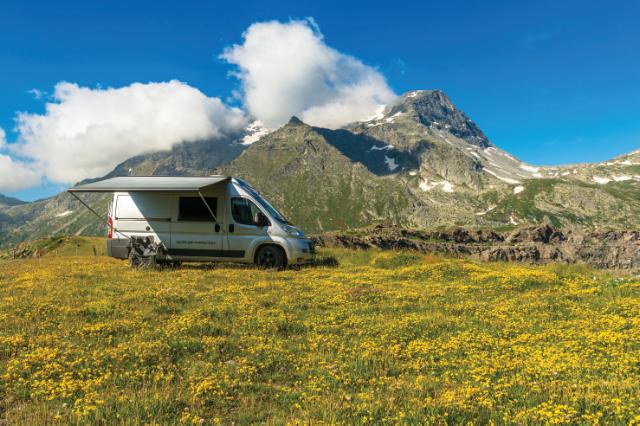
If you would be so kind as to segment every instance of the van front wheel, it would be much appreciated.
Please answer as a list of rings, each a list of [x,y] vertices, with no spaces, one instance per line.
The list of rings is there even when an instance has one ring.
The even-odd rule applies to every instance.
[[[272,245],[268,245],[262,247],[257,251],[255,259],[255,263],[260,267],[266,269],[277,269],[279,270],[284,268],[286,264],[286,259],[283,250],[278,247]]]

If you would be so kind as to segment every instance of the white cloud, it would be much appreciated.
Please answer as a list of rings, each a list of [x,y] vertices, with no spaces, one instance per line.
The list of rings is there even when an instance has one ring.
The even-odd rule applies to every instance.
[[[32,95],[34,98],[34,99],[38,100],[42,99],[45,94],[45,93],[40,90],[36,88],[34,88],[28,91],[28,93]]]
[[[133,156],[149,152],[168,149],[181,142],[216,138],[228,132],[234,132],[246,125],[245,114],[238,109],[226,107],[218,98],[208,97],[198,90],[174,79],[168,82],[142,84],[136,83],[120,88],[92,89],[65,82],[56,84],[52,102],[46,103],[46,113],[40,114],[21,113],[17,115],[18,143],[12,145],[11,151],[30,161],[52,181],[62,183],[71,183],[85,178],[100,176],[109,172],[119,163]]]
[[[375,114],[381,104],[389,104],[397,98],[388,86],[382,74],[353,57],[344,54],[326,45],[321,34],[313,21],[309,19],[304,21],[293,21],[286,23],[274,21],[252,24],[243,35],[243,43],[227,48],[220,57],[240,68],[235,75],[241,80],[245,106],[254,117],[270,127],[277,127],[286,122],[292,115],[296,115],[309,124],[333,128],[339,127],[347,123],[362,120]]]
[[[145,84],[137,83],[118,88],[88,88],[65,82],[58,83],[51,94],[34,89],[29,92],[37,99],[46,99],[45,113],[18,113],[16,119],[17,141],[8,145],[4,131],[0,129],[0,167],[0,190],[12,190],[36,185],[44,179],[55,183],[67,184],[108,173],[118,164],[136,155],[168,149],[182,142],[209,139],[238,132],[249,124],[248,115],[264,125],[264,133],[283,124],[294,114],[309,124],[333,128],[369,118],[379,111],[380,105],[394,103],[396,96],[378,71],[355,58],[328,47],[312,19],[282,23],[274,21],[252,24],[243,35],[243,44],[228,47],[220,57],[239,68],[235,75],[241,80],[243,101],[248,113],[225,105],[219,98],[207,96],[197,89],[178,81]]]
[[[29,166],[23,163],[15,161],[9,156],[0,154],[0,191],[15,191],[39,185],[41,181],[41,175]]]

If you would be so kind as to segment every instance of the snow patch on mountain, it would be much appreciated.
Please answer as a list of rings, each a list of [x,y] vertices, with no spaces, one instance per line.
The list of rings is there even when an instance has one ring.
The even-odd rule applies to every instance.
[[[389,170],[389,171],[393,171],[398,168],[398,164],[396,162],[394,158],[389,157],[385,155],[385,159],[384,160]]]
[[[386,105],[378,105],[377,109],[374,115],[373,115],[367,119],[363,120],[363,122],[367,122],[380,120],[384,117],[385,113]]]
[[[523,163],[519,167],[524,170],[527,171],[535,173],[540,171],[540,168],[538,167],[528,165]]]
[[[259,120],[255,120],[247,126],[246,131],[247,134],[242,138],[242,145],[250,145],[258,141],[262,137],[272,132],[272,130],[265,127]]]
[[[454,193],[454,185],[446,180],[440,181],[429,182],[428,179],[423,179],[419,184],[420,189],[426,192],[434,189],[439,188],[443,191],[449,193]]]
[[[397,118],[403,114],[403,113],[404,112],[400,111],[391,116],[386,118],[385,121],[387,123],[393,123],[396,119]]]
[[[487,168],[484,169],[484,170],[498,179],[506,183],[516,185],[521,183],[520,181],[506,177],[498,175],[497,173]]]
[[[413,98],[417,96],[418,96],[421,91],[411,91],[413,92],[409,92],[406,96],[408,98]]]
[[[611,180],[611,179],[607,177],[593,176],[593,181],[599,184],[606,184],[612,181]]]
[[[441,182],[442,188],[443,191],[446,192],[450,193],[454,192],[454,186],[449,182],[445,180],[446,181]]]
[[[370,148],[370,151],[373,151],[377,150],[381,151],[386,150],[390,150],[394,149],[394,146],[391,144],[387,144],[389,145],[379,146],[374,146]]]

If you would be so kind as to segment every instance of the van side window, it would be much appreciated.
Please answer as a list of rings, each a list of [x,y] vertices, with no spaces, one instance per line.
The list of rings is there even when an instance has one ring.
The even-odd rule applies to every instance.
[[[260,212],[259,208],[255,204],[249,200],[245,198],[235,197],[231,199],[231,205],[232,215],[235,222],[239,224],[252,225],[256,225],[254,218],[256,217],[256,213]]]
[[[213,222],[214,220],[209,211],[200,197],[179,197],[179,208],[178,221],[206,221]],[[213,197],[204,197],[211,210],[217,218],[217,198]]]

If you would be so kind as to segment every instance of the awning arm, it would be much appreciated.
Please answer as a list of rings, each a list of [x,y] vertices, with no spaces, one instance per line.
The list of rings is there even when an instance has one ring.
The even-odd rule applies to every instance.
[[[106,221],[105,217],[104,217],[99,214],[87,204],[77,196],[74,192],[68,191],[71,195],[75,198],[83,205],[95,215],[100,219],[106,223]]]
[[[202,200],[206,207],[209,212],[213,218],[215,223],[217,223],[217,219],[215,215],[210,207],[207,202],[205,198],[199,190],[198,193],[198,194]]]

